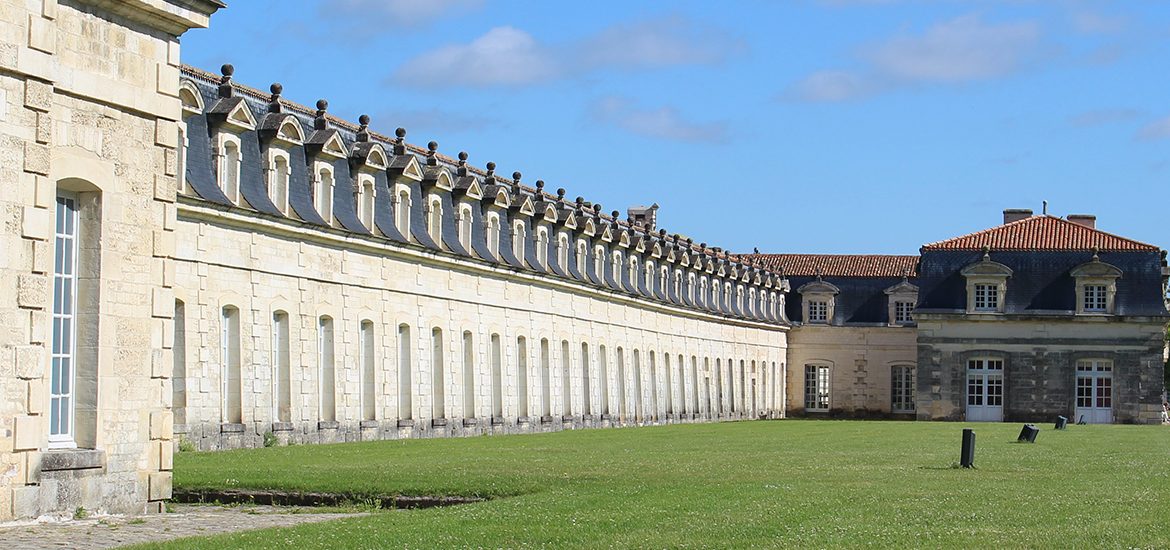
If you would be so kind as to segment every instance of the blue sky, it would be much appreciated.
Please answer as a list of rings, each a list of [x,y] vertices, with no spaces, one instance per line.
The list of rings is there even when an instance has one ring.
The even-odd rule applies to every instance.
[[[465,149],[476,166],[494,160],[500,173],[523,172],[526,184],[538,179],[604,205],[605,211],[658,202],[660,227],[735,251],[843,253],[914,253],[923,244],[996,225],[1004,208],[1040,208],[1045,199],[1052,214],[1095,213],[1101,229],[1162,246],[1170,246],[1165,225],[1170,174],[1170,2],[878,0],[739,1],[229,0],[207,28],[183,36],[183,62],[215,72],[226,61],[236,65],[236,81],[263,89],[279,80],[288,99],[308,104],[327,97],[331,113],[351,121],[369,113],[374,129],[386,134],[404,125],[413,144],[436,140],[448,156]]]

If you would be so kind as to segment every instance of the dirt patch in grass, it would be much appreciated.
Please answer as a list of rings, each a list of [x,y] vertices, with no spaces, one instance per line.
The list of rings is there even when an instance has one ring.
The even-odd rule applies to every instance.
[[[195,490],[175,489],[172,496],[172,501],[188,504],[216,503],[225,504],[251,504],[281,506],[301,506],[305,507],[328,506],[362,505],[385,509],[413,509],[441,507],[481,502],[488,499],[478,497],[444,496],[368,495],[346,493],[298,492],[267,490],[231,490],[199,489]]]

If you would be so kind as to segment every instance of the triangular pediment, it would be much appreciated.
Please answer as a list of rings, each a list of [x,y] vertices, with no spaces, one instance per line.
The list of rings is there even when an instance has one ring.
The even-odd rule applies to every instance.
[[[645,253],[646,249],[645,243],[646,241],[646,237],[639,237],[637,240],[635,249],[639,252]]]
[[[530,197],[525,196],[522,201],[519,207],[519,211],[522,215],[529,216],[535,216],[536,213],[534,205]]]
[[[577,219],[577,215],[573,212],[569,211],[565,216],[563,222],[563,226],[569,229],[578,229]]]
[[[613,225],[607,224],[601,234],[601,239],[606,242],[612,242],[613,239],[612,226]]]
[[[469,183],[466,193],[468,197],[478,200],[482,200],[483,196],[482,188],[477,181],[473,181]]]
[[[228,114],[226,118],[226,122],[231,125],[246,130],[254,130],[256,126],[256,121],[247,106],[245,102],[241,101],[234,106]]]
[[[348,156],[348,153],[346,148],[338,133],[334,132],[325,142],[322,146],[322,153],[340,158],[344,158]]]
[[[690,255],[689,253],[684,253],[680,255],[679,261],[680,265],[685,266],[690,266],[691,262]]]
[[[424,176],[422,168],[417,159],[414,155],[407,154],[393,158],[390,163],[391,172],[396,173],[399,177],[418,182],[422,180]]]
[[[660,258],[662,253],[662,249],[660,243],[655,243],[651,250],[651,256],[655,258]]]

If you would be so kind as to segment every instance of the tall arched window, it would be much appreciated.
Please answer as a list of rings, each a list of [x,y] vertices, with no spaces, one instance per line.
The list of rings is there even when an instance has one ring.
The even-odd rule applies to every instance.
[[[694,273],[688,273],[687,280],[687,302],[691,304],[695,304],[695,294],[696,278]]]
[[[373,321],[363,320],[360,325],[359,358],[360,371],[359,369],[361,415],[362,420],[371,421],[376,419],[376,406],[375,353],[376,347]]]
[[[318,171],[316,193],[314,197],[314,204],[318,213],[326,223],[332,225],[333,221],[333,202],[334,178],[332,169],[326,166],[322,166]]]
[[[492,415],[497,418],[501,418],[504,416],[503,407],[503,392],[502,353],[500,337],[497,333],[490,336],[490,342],[492,390]]]
[[[582,278],[586,277],[587,245],[584,240],[578,240],[576,250],[576,265],[578,273]]]
[[[722,366],[722,362],[720,358],[716,358],[715,363],[715,394],[714,398],[715,404],[715,413],[721,416],[723,413],[724,394],[723,389],[723,382],[724,380]]]
[[[462,340],[463,364],[463,411],[464,418],[476,419],[475,404],[475,380],[476,376],[475,367],[475,352],[473,344],[473,335],[471,331],[464,331]]]
[[[525,225],[522,221],[517,220],[513,225],[512,246],[513,256],[523,264],[525,260],[525,240],[527,239]]]
[[[599,279],[603,279],[605,271],[604,267],[605,249],[603,245],[599,245],[594,248],[594,272]]]
[[[657,370],[655,352],[650,350],[649,355],[650,385],[651,389],[650,395],[651,399],[650,418],[657,420],[658,416],[658,393]]]
[[[665,381],[665,404],[666,414],[670,415],[674,413],[674,380],[669,353],[663,353],[663,370]]]
[[[469,253],[472,249],[471,243],[472,227],[472,222],[473,214],[470,206],[465,204],[460,206],[458,221],[458,236],[461,246]]]
[[[535,254],[537,261],[541,267],[548,267],[548,258],[549,240],[547,228],[542,227],[538,227],[536,231],[535,248]]]
[[[644,267],[644,284],[648,293],[653,295],[655,290],[653,282],[653,277],[655,268],[653,262],[647,261]]]
[[[630,286],[637,290],[639,277],[638,266],[638,257],[631,255],[628,261],[628,273],[627,275]]]
[[[570,346],[568,340],[563,340],[561,346],[561,383],[562,405],[562,416],[572,416],[572,411],[571,369],[571,361],[570,357],[571,353]]]
[[[220,170],[220,179],[221,189],[230,201],[235,204],[239,204],[240,174],[240,146],[238,142],[225,136],[223,144],[223,152]]]
[[[704,276],[699,279],[699,290],[697,296],[698,305],[701,307],[706,307],[707,303],[708,291],[708,279]]]
[[[525,417],[529,416],[529,396],[528,392],[529,386],[528,365],[527,342],[525,337],[518,336],[516,346],[516,375],[517,397],[517,413],[518,417]]]
[[[401,324],[398,328],[398,416],[400,420],[409,420],[413,418],[412,387],[412,367],[413,369],[411,330],[409,325]]]
[[[551,416],[552,407],[551,402],[552,398],[551,393],[551,362],[549,341],[546,339],[541,339],[540,346],[541,395],[541,416],[546,417]]]
[[[618,413],[620,418],[624,420],[628,417],[626,382],[626,374],[624,356],[624,349],[618,346],[616,355],[617,375],[616,380],[617,384],[618,404]],[[603,406],[607,405],[605,399],[604,391],[605,387],[603,385]],[[604,355],[599,355],[599,361],[604,361]]]
[[[432,351],[431,369],[432,373],[431,382],[432,406],[431,419],[442,419],[446,417],[445,412],[445,369],[443,332],[441,328],[435,327],[432,331],[431,347]]]
[[[405,238],[410,239],[410,215],[411,201],[409,189],[400,186],[395,196],[394,203],[394,209],[395,227]]]
[[[432,197],[428,202],[427,215],[427,230],[428,234],[437,245],[442,246],[442,205],[440,199],[436,197]]]
[[[711,299],[710,304],[712,309],[717,310],[721,309],[720,294],[721,283],[716,279],[712,279],[711,290]]]
[[[290,349],[290,334],[289,317],[286,311],[276,311],[273,316],[272,352],[273,356],[273,388],[275,397],[273,417],[276,422],[291,422],[291,372]]]
[[[682,270],[675,270],[674,275],[673,283],[673,287],[674,295],[677,300],[682,298]]]
[[[678,408],[679,412],[685,414],[694,409],[688,409],[686,397],[686,382],[684,357],[678,354],[677,359],[678,379],[677,383],[678,387]],[[697,402],[691,406],[697,408]]]
[[[485,233],[486,245],[489,253],[495,258],[499,258],[499,250],[501,230],[500,219],[497,213],[491,213],[487,215],[485,225]]]
[[[699,381],[697,357],[692,355],[691,360],[691,376],[692,400],[691,413],[706,412],[710,418],[710,396],[709,387],[705,393],[707,400],[704,407],[701,407],[701,403],[699,399]],[[704,365],[705,372],[709,366],[709,359],[705,359]]]
[[[221,325],[221,375],[222,417],[223,423],[242,423],[242,386],[241,369],[240,314],[239,309],[233,306],[226,306],[222,308]]]
[[[644,417],[642,384],[640,356],[640,350],[636,349],[633,352],[633,357],[634,397],[634,410],[635,418],[641,421]]]
[[[375,190],[374,179],[367,175],[361,175],[358,177],[359,189],[357,200],[357,208],[360,222],[368,229],[373,230],[374,226]]]
[[[273,153],[273,161],[269,173],[269,195],[272,202],[281,213],[287,214],[288,200],[288,191],[290,172],[290,167],[287,155]]]
[[[319,420],[329,422],[336,421],[336,378],[334,344],[334,332],[333,319],[328,316],[321,316],[318,321],[318,376],[320,392],[319,396],[320,410]]]
[[[172,406],[175,424],[186,424],[187,371],[186,356],[186,326],[185,303],[176,299],[174,312],[172,394]],[[56,352],[52,360],[56,365],[57,376],[61,377],[61,356],[72,357],[74,350],[62,350],[60,341],[64,335],[60,333],[60,328],[72,328],[61,326],[61,320],[57,315],[58,306],[54,307],[55,348]],[[60,414],[61,409],[59,400],[56,408],[51,407],[51,412]],[[59,383],[54,386],[58,391],[63,389]],[[75,340],[70,333],[70,340]],[[59,423],[55,426],[60,427]]]
[[[559,267],[567,272],[569,260],[568,261],[569,243],[568,237],[563,233],[558,234],[557,250],[557,263]]]
[[[622,263],[622,254],[620,250],[614,250],[611,254],[611,275],[615,283],[620,287],[622,284],[622,275],[621,271]]]
[[[581,353],[580,360],[582,383],[582,410],[584,415],[591,415],[590,377],[589,372],[589,352],[587,343],[582,342],[581,347]]]

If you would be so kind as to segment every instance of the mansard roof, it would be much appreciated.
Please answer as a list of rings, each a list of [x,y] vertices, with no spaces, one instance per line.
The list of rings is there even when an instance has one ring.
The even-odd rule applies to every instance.
[[[924,245],[921,250],[981,250],[985,247],[994,251],[1065,251],[1097,249],[1103,251],[1157,251],[1158,247],[1118,236],[1050,215],[1040,215],[1025,218],[996,227],[954,238]]]
[[[823,254],[748,254],[740,257],[773,271],[778,271],[787,276],[799,277],[804,276],[843,277],[914,277],[919,257],[906,255],[845,255]]]

